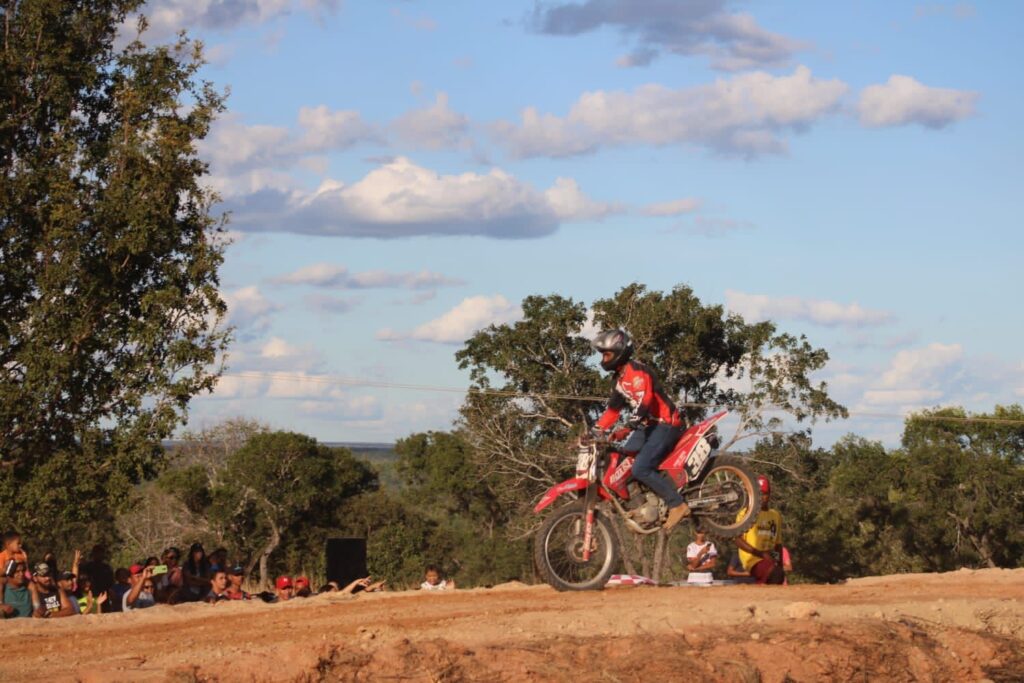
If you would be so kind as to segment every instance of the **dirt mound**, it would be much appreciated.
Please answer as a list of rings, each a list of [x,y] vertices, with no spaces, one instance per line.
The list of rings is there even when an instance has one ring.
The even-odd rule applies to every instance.
[[[22,681],[445,681],[562,681],[583,676],[596,680],[791,681],[854,680],[939,681],[1024,681],[1024,570],[885,577],[833,586],[640,588],[588,593],[558,593],[545,587],[505,585],[498,590],[462,590],[444,594],[398,593],[349,597],[326,596],[277,605],[240,603],[152,609],[128,614],[49,621],[20,620],[3,623],[6,679]]]

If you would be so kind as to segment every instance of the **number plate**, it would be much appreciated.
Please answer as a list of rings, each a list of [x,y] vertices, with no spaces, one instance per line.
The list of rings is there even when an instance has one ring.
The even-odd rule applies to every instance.
[[[690,480],[696,479],[700,474],[708,461],[712,449],[707,440],[702,437],[694,447],[687,459],[685,469]]]

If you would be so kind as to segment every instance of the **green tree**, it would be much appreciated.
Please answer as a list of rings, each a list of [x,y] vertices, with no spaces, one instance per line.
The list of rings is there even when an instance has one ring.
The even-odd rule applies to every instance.
[[[470,446],[459,432],[429,432],[410,436],[397,442],[394,450],[398,456],[397,470],[402,480],[401,499],[436,524],[440,535],[432,547],[425,548],[422,554],[433,563],[441,565],[463,586],[490,585],[522,577],[531,573],[529,552],[524,540],[509,539],[504,530],[509,521],[509,510],[498,503],[494,478],[481,477]]]
[[[520,322],[485,328],[470,338],[456,355],[461,367],[470,370],[472,387],[461,410],[460,430],[470,445],[481,478],[493,480],[500,504],[510,511],[514,535],[524,536],[537,522],[528,510],[546,488],[569,476],[573,463],[565,448],[580,427],[595,420],[611,391],[607,378],[596,367],[596,358],[582,332],[587,320],[587,305],[558,295],[526,297]],[[726,447],[747,439],[764,438],[785,430],[784,417],[801,424],[847,416],[845,408],[829,398],[825,383],[814,383],[811,376],[829,360],[826,351],[812,347],[806,339],[779,332],[771,322],[751,324],[715,305],[703,304],[686,285],[667,292],[648,291],[643,284],[631,284],[591,306],[595,323],[602,328],[623,327],[633,336],[637,357],[654,366],[668,393],[683,405],[691,423],[707,415],[711,406],[730,406],[740,414],[739,426]],[[663,533],[653,545],[637,541],[633,558],[625,543],[627,571],[639,560],[657,579],[672,552]]]
[[[113,510],[127,502],[133,484],[154,474],[161,443],[184,420],[190,398],[213,387],[220,370],[214,363],[229,339],[220,324],[226,308],[218,293],[222,222],[210,214],[215,197],[199,183],[206,170],[195,147],[222,108],[222,98],[196,75],[202,63],[199,45],[181,39],[176,45],[150,48],[137,41],[117,51],[114,36],[123,19],[142,4],[139,0],[17,0],[0,4],[0,176],[0,499],[8,513],[40,544],[57,544],[96,519],[110,525]],[[66,497],[61,507],[38,508],[39,498],[22,493],[27,490]],[[64,488],[71,471],[76,486]]]

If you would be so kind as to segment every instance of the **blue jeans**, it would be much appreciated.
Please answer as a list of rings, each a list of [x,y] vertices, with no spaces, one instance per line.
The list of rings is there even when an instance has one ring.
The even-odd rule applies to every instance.
[[[678,441],[683,431],[683,427],[672,427],[662,422],[641,430],[635,430],[629,437],[622,449],[628,452],[638,451],[632,470],[633,477],[646,485],[656,494],[664,500],[670,509],[682,505],[684,501],[670,478],[657,469]]]

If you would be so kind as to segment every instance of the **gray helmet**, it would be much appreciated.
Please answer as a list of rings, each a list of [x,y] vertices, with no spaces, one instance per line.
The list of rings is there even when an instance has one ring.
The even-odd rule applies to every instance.
[[[601,331],[590,344],[596,352],[603,353],[609,350],[615,354],[609,362],[601,361],[601,367],[607,371],[615,371],[631,358],[633,350],[633,343],[628,333],[621,329]]]

